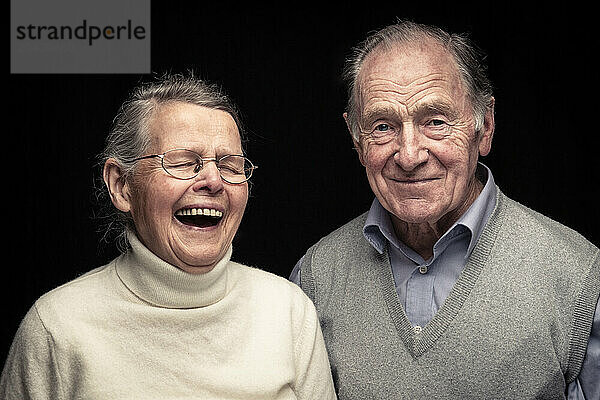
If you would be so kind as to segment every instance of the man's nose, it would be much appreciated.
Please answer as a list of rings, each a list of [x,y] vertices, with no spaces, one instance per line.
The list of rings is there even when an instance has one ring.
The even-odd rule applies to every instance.
[[[216,160],[211,159],[209,160],[204,160],[202,168],[194,179],[195,179],[194,190],[198,191],[203,190],[208,191],[212,193],[222,190],[224,185],[220,173],[219,169],[217,167]]]
[[[394,154],[394,162],[406,171],[411,171],[427,161],[429,157],[429,151],[424,147],[425,143],[425,139],[418,129],[413,123],[404,123],[402,129],[402,130],[395,140],[396,150]]]

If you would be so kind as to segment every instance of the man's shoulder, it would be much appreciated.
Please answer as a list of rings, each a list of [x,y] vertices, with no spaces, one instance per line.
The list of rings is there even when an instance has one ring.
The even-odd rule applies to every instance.
[[[528,246],[537,246],[546,248],[548,250],[552,249],[575,255],[594,255],[598,252],[598,248],[577,231],[558,221],[519,202],[504,196],[504,200],[507,210],[504,223],[506,230],[510,232],[511,237],[515,240],[526,242]]]
[[[374,251],[365,238],[363,234],[363,229],[368,213],[369,212],[365,212],[332,231],[310,247],[302,259],[302,269],[313,269],[319,265],[324,266],[328,273],[332,273],[340,265],[345,264],[343,260],[362,259],[370,254],[370,250]],[[349,269],[345,267],[341,268],[348,274]],[[305,280],[303,278],[303,289]]]
[[[368,213],[368,211],[355,217],[329,233],[319,240],[314,246],[333,244],[341,244],[346,242],[350,239],[363,235],[363,229]]]

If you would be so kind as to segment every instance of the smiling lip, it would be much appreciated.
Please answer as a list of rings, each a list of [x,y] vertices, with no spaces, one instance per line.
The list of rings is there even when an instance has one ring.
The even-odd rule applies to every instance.
[[[422,184],[427,183],[438,180],[440,178],[419,178],[421,179],[409,178],[404,179],[402,178],[392,178],[390,179],[398,183],[407,184]]]

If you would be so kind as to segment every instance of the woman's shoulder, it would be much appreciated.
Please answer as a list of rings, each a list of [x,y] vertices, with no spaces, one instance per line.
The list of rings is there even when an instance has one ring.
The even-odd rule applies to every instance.
[[[84,313],[92,311],[90,308],[92,304],[102,298],[106,298],[107,292],[107,288],[113,286],[111,282],[114,273],[114,269],[111,263],[105,265],[91,270],[47,292],[39,297],[32,307],[43,322],[71,319],[73,315],[79,312]]]
[[[281,276],[257,267],[250,267],[234,262],[234,268],[238,273],[236,281],[238,288],[237,298],[245,302],[244,308],[252,309],[256,319],[264,318],[275,320],[280,327],[288,326],[296,333],[312,329],[318,325],[318,318],[314,304],[298,285]]]
[[[313,304],[300,287],[286,278],[260,267],[244,265],[236,262],[232,262],[232,266],[239,275],[239,281],[253,291],[257,291],[264,296],[273,296],[282,301],[289,299],[297,302]]]

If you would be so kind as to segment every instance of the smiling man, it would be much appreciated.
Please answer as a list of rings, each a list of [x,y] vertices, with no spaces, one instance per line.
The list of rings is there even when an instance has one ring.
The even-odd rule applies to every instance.
[[[478,160],[490,152],[494,130],[494,97],[479,54],[465,37],[420,24],[400,22],[376,32],[359,45],[347,65],[349,100],[345,119],[375,198],[369,211],[336,230],[311,247],[295,267],[290,278],[300,285],[315,302],[324,334],[339,399],[376,399],[551,398],[590,399],[599,397],[600,314],[597,309],[600,286],[600,261],[598,249],[577,233],[507,198],[495,184],[491,171]]]

